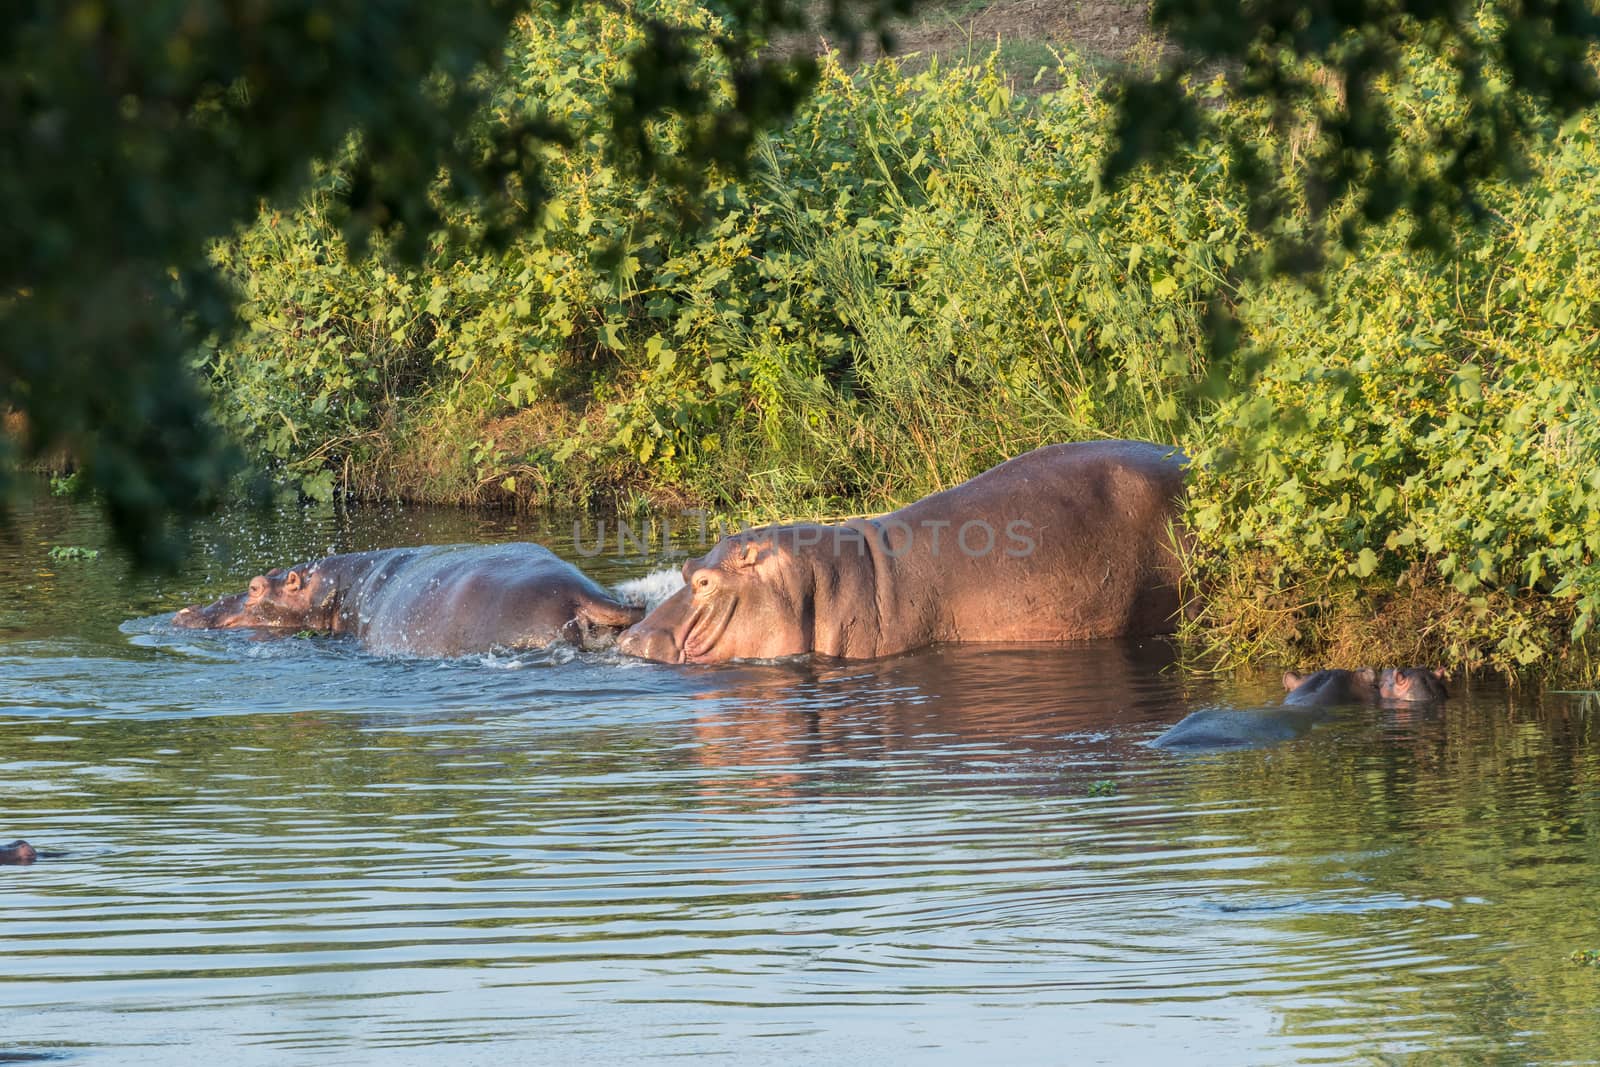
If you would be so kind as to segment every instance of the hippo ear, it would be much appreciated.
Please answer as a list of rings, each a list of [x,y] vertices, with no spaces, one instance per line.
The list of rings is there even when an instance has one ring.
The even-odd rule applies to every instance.
[[[1360,668],[1354,672],[1355,678],[1362,683],[1368,685],[1377,685],[1379,678],[1377,671],[1373,668],[1369,666]]]
[[[302,578],[299,572],[291,570],[284,576],[283,583],[284,592],[292,594],[299,591],[302,586]]]
[[[729,560],[734,566],[741,569],[752,567],[757,561],[761,552],[761,546],[753,541],[745,543],[736,556]]]
[[[1286,690],[1292,690],[1296,688],[1305,681],[1307,676],[1293,671],[1284,673],[1282,680],[1282,684]]]

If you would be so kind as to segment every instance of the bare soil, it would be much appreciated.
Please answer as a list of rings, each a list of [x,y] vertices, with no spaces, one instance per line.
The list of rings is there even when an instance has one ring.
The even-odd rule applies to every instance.
[[[927,5],[921,16],[896,33],[896,52],[949,55],[966,48],[969,42],[980,48],[993,43],[1037,41],[1115,63],[1126,62],[1137,47],[1149,47],[1156,39],[1150,27],[1146,0],[993,0],[987,4],[948,2]]]
[[[981,59],[998,50],[1003,64],[1026,88],[1041,68],[1055,68],[1055,53],[1075,53],[1079,58],[1110,68],[1137,66],[1169,60],[1174,50],[1149,26],[1149,0],[924,0],[914,16],[894,29],[891,54],[907,58],[908,66],[921,66],[936,57],[942,63]],[[865,44],[860,57],[864,62],[883,55],[874,44]],[[1056,81],[1048,72],[1037,88],[1048,88]],[[824,38],[809,42],[821,51],[829,46]]]

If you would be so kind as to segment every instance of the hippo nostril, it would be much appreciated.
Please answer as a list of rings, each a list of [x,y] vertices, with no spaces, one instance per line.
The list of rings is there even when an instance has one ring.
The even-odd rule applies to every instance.
[[[617,640],[617,649],[627,656],[661,662],[671,662],[677,660],[677,650],[669,632],[657,629],[646,630],[637,625],[624,631]]]

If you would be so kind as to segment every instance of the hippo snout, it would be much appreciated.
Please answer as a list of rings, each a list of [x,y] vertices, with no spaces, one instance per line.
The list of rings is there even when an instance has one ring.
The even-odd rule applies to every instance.
[[[172,625],[179,628],[196,629],[209,629],[239,625],[241,610],[248,605],[249,592],[225,597],[208,604],[195,604],[182,608],[171,617]]]
[[[675,663],[681,661],[681,652],[671,631],[657,627],[647,627],[644,622],[626,629],[618,638],[617,649],[625,655],[653,661]]]
[[[174,627],[190,629],[209,629],[217,627],[221,613],[218,609],[218,605],[192,605],[181,609],[173,616],[171,622]]]

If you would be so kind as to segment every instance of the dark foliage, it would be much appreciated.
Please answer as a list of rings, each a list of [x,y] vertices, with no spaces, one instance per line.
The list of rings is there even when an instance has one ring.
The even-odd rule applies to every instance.
[[[204,258],[209,243],[256,217],[263,203],[293,204],[308,186],[314,162],[354,151],[340,217],[356,248],[376,235],[412,259],[441,224],[440,204],[428,194],[442,171],[450,192],[493,223],[478,239],[502,240],[537,214],[545,198],[540,163],[543,146],[565,136],[558,123],[534,119],[504,130],[489,151],[462,134],[483,101],[483,70],[500,62],[508,32],[527,0],[118,0],[22,1],[0,14],[0,337],[0,405],[24,417],[25,430],[3,446],[23,461],[63,448],[80,463],[112,519],[120,541],[144,564],[173,559],[183,519],[212,503],[241,465],[211,422],[189,361],[204,338],[225,335],[234,322],[231,298]],[[754,47],[776,31],[803,27],[808,7],[784,0],[718,0],[723,28],[716,44],[726,57],[737,92],[731,101],[716,101],[688,77],[695,56],[677,28],[656,24],[611,98],[619,160],[691,180],[711,162],[738,163],[758,131],[792,110],[815,76],[812,58],[755,58]],[[675,159],[657,159],[639,130],[651,117],[669,110],[694,116],[695,136]],[[836,3],[823,18],[836,41],[881,29],[902,0],[874,0],[853,12]]]
[[[1366,224],[1381,222],[1404,210],[1415,220],[1414,243],[1420,247],[1446,249],[1458,220],[1478,218],[1483,211],[1479,191],[1485,180],[1525,171],[1525,137],[1552,114],[1562,118],[1600,101],[1600,86],[1592,51],[1600,36],[1600,15],[1588,0],[1362,0],[1309,4],[1270,0],[1153,0],[1152,19],[1196,65],[1222,62],[1234,93],[1270,107],[1282,139],[1276,146],[1234,142],[1235,169],[1251,195],[1253,225],[1266,230],[1293,211],[1290,195],[1298,195],[1315,219],[1324,219],[1335,204],[1351,208],[1334,219],[1336,239],[1353,248]],[[1198,136],[1207,116],[1171,71],[1156,76],[1131,76],[1121,87],[1117,146],[1104,161],[1104,177],[1114,182],[1134,167]],[[1392,94],[1407,49],[1421,47],[1451,66],[1463,107],[1460,121],[1434,127],[1422,138],[1401,135],[1409,119]],[[1305,274],[1321,265],[1324,233],[1316,229],[1281,232],[1274,248],[1278,267]],[[1274,163],[1262,155],[1308,129],[1313,132],[1298,191],[1274,186]]]

